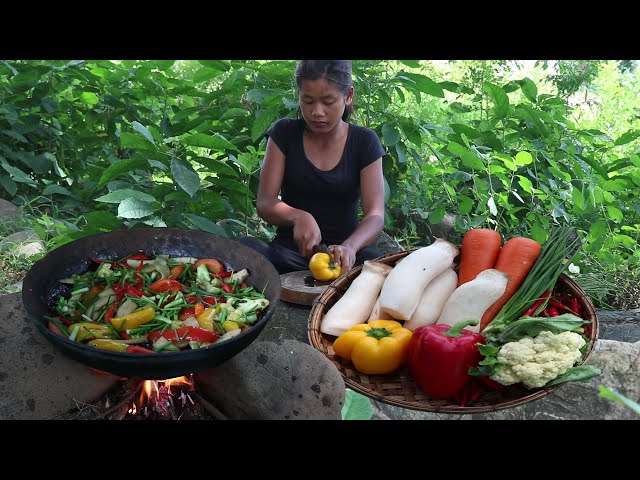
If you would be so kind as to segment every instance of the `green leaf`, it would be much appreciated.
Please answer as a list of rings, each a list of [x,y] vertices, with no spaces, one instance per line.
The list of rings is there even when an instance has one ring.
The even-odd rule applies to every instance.
[[[583,209],[585,204],[584,195],[583,197],[582,191],[581,189],[574,186],[572,190],[572,199],[574,203],[579,209]]]
[[[461,156],[468,151],[465,147],[456,142],[452,141],[448,143],[447,147],[446,147],[448,151],[457,156]]]
[[[620,146],[618,145],[623,145],[631,142],[640,136],[640,130],[629,130],[622,135],[615,141],[615,145]]]
[[[640,168],[640,156],[634,154],[630,156],[630,160],[636,167]]]
[[[21,170],[15,167],[3,163],[2,166],[10,175],[12,180],[19,183],[26,183],[33,186],[37,186],[35,182],[31,177]]]
[[[430,223],[435,224],[437,224],[441,222],[444,217],[446,213],[446,207],[443,205],[439,205],[439,206],[430,212],[428,218]]]
[[[601,370],[597,367],[590,365],[582,365],[567,369],[567,371],[558,377],[548,382],[544,387],[548,387],[571,381],[586,381],[602,374]]]
[[[211,233],[221,235],[227,237],[228,236],[224,229],[217,224],[203,217],[197,215],[189,214],[183,214],[183,216],[190,220],[196,229],[205,231]]]
[[[138,122],[133,120],[132,125],[136,131],[140,132],[146,139],[154,145],[155,145],[155,141],[153,137],[147,128]]]
[[[107,203],[119,203],[128,198],[136,199],[146,203],[150,203],[156,201],[155,197],[146,193],[130,189],[119,189],[95,199],[97,201]]]
[[[602,220],[600,220],[590,225],[589,229],[589,233],[596,239],[601,237],[607,233],[607,223]]]
[[[171,161],[171,171],[174,179],[181,188],[192,198],[198,190],[200,186],[200,178],[193,168],[191,164],[179,158],[173,157]]]
[[[623,214],[621,210],[613,206],[607,206],[607,213],[608,217],[612,219],[618,223],[622,223],[623,219]]]
[[[407,159],[405,148],[403,144],[398,142],[395,146],[396,154],[397,152],[398,162],[401,164],[405,164]]]
[[[400,133],[396,127],[396,126],[388,124],[384,124],[381,129],[383,137],[383,146],[392,146],[398,143],[401,140]]]
[[[625,405],[631,409],[640,416],[640,404],[625,396],[615,391],[609,389],[602,385],[599,385],[599,391],[598,395],[603,398],[610,399],[621,403]]]
[[[524,176],[518,175],[518,183],[522,189],[526,192],[530,194],[533,192],[533,185],[529,178],[528,178]]]
[[[547,231],[539,221],[535,221],[531,226],[531,233],[532,239],[542,244],[546,240],[547,236]]]
[[[485,90],[491,97],[493,101],[494,105],[494,113],[497,118],[505,118],[509,113],[509,99],[505,91],[500,87],[489,82],[485,82],[484,85]]]
[[[468,168],[472,169],[479,170],[486,168],[484,162],[478,156],[475,152],[469,150],[464,152],[461,156],[462,163]]]
[[[537,86],[532,80],[528,78],[523,79],[518,81],[521,89],[524,94],[531,102],[535,103],[537,98]]]
[[[5,175],[0,175],[0,184],[7,192],[12,198],[16,193],[18,188],[15,182],[9,177]]]
[[[419,68],[420,66],[420,64],[418,60],[399,60],[400,62],[401,63],[411,68]]]
[[[619,191],[625,191],[627,188],[627,182],[622,179],[617,179],[613,180],[608,180],[604,182],[603,190],[610,192]]]
[[[164,71],[169,70],[171,66],[175,63],[175,60],[153,60],[155,61],[151,61],[151,64],[155,66],[160,70]]]
[[[440,85],[429,78],[423,75],[405,72],[403,71],[401,75],[410,79],[414,82],[412,85],[417,90],[427,94],[441,98],[444,98],[444,93],[442,88]]]
[[[531,154],[529,152],[525,151],[520,151],[515,157],[515,163],[519,166],[529,165],[529,164],[533,163],[533,158]]]
[[[498,212],[497,209],[493,196],[492,196],[488,198],[487,205],[489,209],[492,216],[497,216]]]
[[[71,192],[67,189],[61,186],[54,184],[50,184],[42,191],[42,195],[46,195],[59,194],[68,196],[72,195]]]
[[[98,104],[99,100],[98,96],[94,93],[90,92],[84,92],[80,95],[79,99],[83,102],[87,103],[87,104],[92,106]]]
[[[225,120],[230,118],[234,118],[247,116],[250,112],[248,110],[240,108],[232,108],[225,110],[225,111],[220,118],[220,120]]]
[[[193,81],[195,84],[203,82],[209,80],[218,76],[225,72],[221,70],[216,69],[212,68],[204,67],[195,72],[193,76]]]
[[[102,174],[98,184],[98,188],[103,186],[120,175],[125,173],[129,173],[134,170],[139,168],[143,168],[147,163],[144,159],[139,158],[135,159],[126,159],[118,161],[107,168]]]
[[[84,215],[87,225],[85,228],[94,232],[105,231],[110,231],[121,227],[122,223],[113,213],[105,211],[93,211]]]
[[[120,140],[122,147],[127,148],[137,149],[144,150],[150,150],[150,147],[147,141],[146,141],[138,135],[132,133],[126,132],[122,132],[120,135]]]
[[[118,217],[125,218],[134,218],[132,219],[142,218],[152,214],[153,213],[148,203],[132,198],[128,198],[123,200],[118,207]]]
[[[459,196],[457,197],[458,201],[458,210],[460,214],[465,215],[471,212],[473,205],[473,201],[471,198],[464,196]]]
[[[373,410],[370,399],[352,390],[347,388],[345,392],[345,397],[344,404],[341,411],[341,416],[342,420],[370,420],[373,415]]]
[[[167,166],[163,163],[157,160],[148,160],[148,162],[150,166],[158,168],[164,171],[168,170],[167,169]]]
[[[481,136],[480,132],[474,128],[470,127],[469,125],[456,123],[457,124],[449,124],[453,131],[461,135],[464,134],[469,138],[473,139],[477,138]]]
[[[23,135],[18,132],[14,130],[3,130],[2,133],[21,142],[26,143],[28,144],[29,142]]]
[[[200,133],[198,133],[191,135],[182,137],[181,139],[183,143],[187,145],[208,148],[214,150],[238,150],[238,148],[221,135],[217,133],[213,135],[208,135]]]
[[[230,67],[230,65],[228,61],[216,60],[198,60],[198,64],[199,63],[205,67],[224,71],[228,71]]]
[[[277,111],[271,110],[261,110],[263,109],[257,111],[255,119],[251,127],[251,138],[254,142],[258,140],[269,128],[277,117]]]

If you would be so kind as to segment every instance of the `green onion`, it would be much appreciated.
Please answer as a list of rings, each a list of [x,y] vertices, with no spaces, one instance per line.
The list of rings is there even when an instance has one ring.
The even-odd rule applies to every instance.
[[[518,319],[526,307],[541,297],[547,291],[554,287],[561,273],[571,261],[578,251],[581,245],[581,240],[577,235],[574,228],[566,226],[556,226],[552,230],[548,239],[542,247],[540,255],[536,262],[520,287],[481,333],[486,337],[494,337],[509,324]]]

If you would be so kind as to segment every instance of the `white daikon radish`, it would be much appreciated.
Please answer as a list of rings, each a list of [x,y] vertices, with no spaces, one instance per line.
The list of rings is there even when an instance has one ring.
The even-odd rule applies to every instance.
[[[434,278],[427,286],[423,292],[419,302],[411,317],[403,326],[412,331],[421,326],[426,325],[434,325],[439,318],[445,304],[451,295],[456,290],[458,279],[458,275],[452,268],[448,268]]]
[[[347,331],[354,325],[366,322],[372,310],[386,277],[393,268],[385,264],[366,260],[360,274],[356,277],[340,299],[327,311],[321,322],[320,331],[326,334],[338,336]]]
[[[478,320],[478,325],[464,327],[473,332],[479,332],[481,318],[485,312],[496,300],[502,296],[506,288],[509,276],[503,272],[495,269],[488,269],[479,273],[476,278],[466,283],[455,289],[445,304],[437,323],[438,324],[447,324],[452,326],[461,320],[470,319]]]
[[[380,319],[389,320],[394,320],[394,318],[389,314],[380,310],[380,297],[378,296],[375,303],[371,313],[367,322],[368,323],[374,320]]]
[[[400,320],[409,320],[417,305],[426,286],[438,275],[450,267],[454,259],[459,253],[458,247],[443,239],[437,238],[435,242],[428,246],[420,248],[409,254],[399,263],[393,269],[386,278],[380,293],[380,304],[381,310]]]

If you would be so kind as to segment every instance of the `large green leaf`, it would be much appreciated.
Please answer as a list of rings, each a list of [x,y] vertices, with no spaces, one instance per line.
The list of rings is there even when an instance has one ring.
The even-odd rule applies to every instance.
[[[370,420],[373,415],[373,410],[370,399],[352,390],[347,388],[345,394],[344,404],[341,410],[341,416],[342,420]]]
[[[148,203],[132,198],[127,198],[120,203],[118,207],[118,217],[132,219],[142,218],[152,214],[153,212]]]
[[[421,92],[434,96],[441,98],[444,98],[444,94],[443,89],[438,83],[427,77],[423,75],[413,73],[403,72],[402,71],[401,76],[409,78],[413,83],[405,83],[406,86],[410,86],[416,89]]]
[[[72,194],[69,190],[59,185],[53,184],[46,186],[45,188],[42,192],[42,195],[47,195],[58,194],[67,196],[71,196]]]
[[[5,175],[0,175],[0,185],[8,192],[11,197],[15,196],[16,193],[18,188],[16,184],[9,176]]]
[[[134,170],[140,168],[144,168],[147,164],[146,160],[140,158],[135,159],[126,159],[118,161],[109,166],[102,174],[98,183],[98,189],[112,180],[125,173],[129,173]]]
[[[395,125],[387,124],[383,125],[381,130],[382,132],[382,142],[384,146],[392,146],[397,144],[401,140],[400,133]]]
[[[200,187],[200,178],[193,168],[191,164],[181,159],[174,157],[171,162],[171,171],[176,182],[190,197],[193,197]]]
[[[217,224],[203,217],[197,215],[191,214],[184,214],[183,216],[190,220],[196,229],[205,231],[211,233],[224,236],[228,236],[224,229]]]
[[[631,142],[640,136],[640,130],[629,130],[622,135],[615,141],[615,145],[623,145]]]
[[[155,145],[155,141],[149,130],[144,126],[138,122],[133,120],[132,125],[136,131],[140,132],[146,139],[154,145]]]
[[[2,167],[11,175],[11,179],[15,182],[29,184],[33,186],[37,186],[35,182],[31,177],[21,170],[17,168],[4,163],[1,163]]]
[[[273,123],[277,116],[277,112],[273,110],[258,110],[254,121],[251,127],[251,140],[255,142],[268,130]]]
[[[531,102],[535,103],[537,99],[537,87],[532,80],[528,78],[525,78],[518,81],[521,89],[524,94]]]
[[[106,203],[119,203],[128,198],[136,199],[146,203],[150,203],[156,201],[156,200],[153,196],[146,193],[130,189],[120,189],[114,191],[110,193],[99,197],[94,200]]]
[[[500,87],[489,82],[485,82],[484,85],[485,91],[487,91],[492,99],[494,104],[494,113],[497,118],[504,118],[508,116],[509,112],[509,99],[505,91]]]
[[[208,148],[214,150],[238,150],[238,148],[219,133],[211,135],[200,133],[194,134],[181,137],[182,142],[187,145]]]
[[[203,82],[207,81],[220,75],[225,72],[221,70],[215,69],[213,68],[203,67],[196,72],[193,77],[193,82],[197,84]]]

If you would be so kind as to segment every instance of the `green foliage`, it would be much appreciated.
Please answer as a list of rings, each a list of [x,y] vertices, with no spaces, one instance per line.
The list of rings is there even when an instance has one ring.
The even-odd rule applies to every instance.
[[[383,160],[387,194],[385,226],[391,235],[402,240],[406,247],[427,243],[437,232],[434,226],[452,221],[451,240],[459,240],[467,229],[481,226],[498,229],[504,236],[527,235],[543,243],[552,224],[572,224],[587,241],[575,262],[584,274],[604,270],[632,273],[640,266],[637,244],[640,233],[640,156],[638,149],[637,70],[620,71],[615,63],[566,61],[553,64],[554,72],[547,76],[513,76],[514,61],[451,61],[446,72],[431,61],[354,61],[355,121],[376,130],[389,154]],[[296,116],[298,107],[293,76],[295,61],[233,60],[196,61],[16,60],[0,62],[0,191],[3,197],[36,211],[38,233],[54,247],[84,235],[122,227],[146,225],[201,229],[226,235],[247,234],[270,238],[275,230],[257,217],[255,207],[260,162],[265,148],[264,133],[277,118]],[[576,93],[584,89],[604,117],[618,119],[608,125],[599,117],[587,117],[587,106]],[[624,121],[614,113],[623,110]]]

